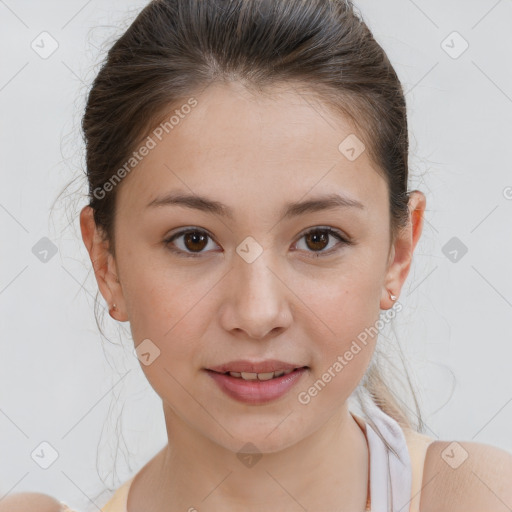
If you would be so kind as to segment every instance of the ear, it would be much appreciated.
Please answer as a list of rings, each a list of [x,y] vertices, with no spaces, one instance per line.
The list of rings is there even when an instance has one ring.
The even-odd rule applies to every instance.
[[[426,196],[420,191],[415,190],[410,193],[409,200],[409,217],[407,225],[397,234],[396,239],[390,249],[390,254],[388,262],[388,267],[385,279],[385,285],[382,291],[381,300],[381,309],[389,309],[396,303],[390,297],[390,293],[398,297],[402,287],[409,273],[412,262],[413,253],[422,233],[425,207],[426,207]]]
[[[86,206],[81,210],[80,217],[80,225],[82,238],[90,257],[100,292],[106,301],[109,309],[115,304],[116,308],[110,311],[111,316],[117,320],[122,321],[127,321],[126,311],[123,293],[119,280],[115,260],[109,249],[109,241],[103,237],[94,220],[93,210],[90,206]]]

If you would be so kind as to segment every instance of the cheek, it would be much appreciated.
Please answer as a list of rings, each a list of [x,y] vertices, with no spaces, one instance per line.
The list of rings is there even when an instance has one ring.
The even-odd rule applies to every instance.
[[[298,294],[306,305],[324,324],[323,328],[332,336],[345,339],[347,335],[352,334],[360,328],[365,328],[369,322],[373,323],[378,318],[380,311],[381,285],[382,276],[369,265],[360,265],[356,268],[345,265],[329,273],[313,283],[310,279],[303,280],[298,289]]]
[[[123,277],[123,293],[135,345],[146,338],[152,338],[165,339],[165,334],[171,330],[167,336],[171,336],[175,329],[183,325],[184,321],[179,322],[193,306],[194,301],[198,302],[193,289],[190,285],[190,280],[174,265],[166,264],[160,249],[151,248],[145,251],[128,251],[119,257],[120,270]]]
[[[204,326],[199,320],[209,318],[208,313],[204,311],[200,300],[203,294],[194,292],[193,287],[187,286],[180,282],[177,276],[156,279],[153,273],[148,271],[137,280],[133,281],[130,288],[131,297],[130,302],[130,328],[135,345],[142,347],[138,351],[142,369],[148,381],[159,396],[173,403],[185,403],[189,397],[180,383],[189,382],[194,366],[199,363],[202,348],[197,341],[203,339],[202,332]],[[144,351],[155,355],[147,365],[141,355]],[[149,350],[142,349],[145,343]]]
[[[183,270],[147,264],[147,265],[132,265],[132,272],[127,265],[125,274],[130,276],[123,288],[132,336],[136,347],[146,339],[156,346],[155,352],[159,354],[152,365],[142,365],[148,379],[155,381],[172,381],[165,369],[181,381],[190,369],[191,362],[199,361],[202,348],[199,344],[199,340],[203,339],[203,332],[213,313],[204,309],[207,303],[204,299],[205,292],[214,285],[215,281],[208,285],[204,285],[212,279],[204,278],[191,279],[191,275]]]
[[[307,320],[304,321],[303,326],[308,338],[315,341],[317,357],[317,371],[322,373],[332,366],[341,356],[344,369],[340,372],[339,364],[333,371],[338,375],[343,373],[348,380],[361,379],[370,361],[377,341],[378,331],[376,327],[380,312],[380,277],[377,272],[363,271],[352,267],[349,271],[348,266],[339,272],[337,278],[333,276],[312,287],[310,281],[303,283],[302,290],[297,292],[307,307]]]

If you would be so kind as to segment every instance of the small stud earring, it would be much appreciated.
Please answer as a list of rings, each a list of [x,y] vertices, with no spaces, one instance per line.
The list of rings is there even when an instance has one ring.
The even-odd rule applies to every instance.
[[[109,313],[112,318],[114,318],[113,314],[112,314],[115,309],[116,311],[117,307],[115,303],[114,303],[110,309],[109,307]]]
[[[391,300],[394,301],[397,299],[397,296],[393,295],[388,289],[388,291],[390,295]]]

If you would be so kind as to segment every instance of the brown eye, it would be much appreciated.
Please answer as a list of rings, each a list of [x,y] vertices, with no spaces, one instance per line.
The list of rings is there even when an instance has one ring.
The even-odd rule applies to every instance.
[[[167,247],[173,252],[181,256],[188,257],[197,257],[208,251],[203,250],[208,246],[208,240],[212,238],[204,231],[195,229],[189,229],[176,233],[164,241],[164,245]],[[180,239],[182,239],[181,245],[174,242]]]
[[[199,232],[189,232],[185,234],[183,240],[185,247],[193,252],[200,251],[208,244],[204,242],[207,240],[207,236]]]
[[[312,255],[317,257],[330,255],[335,252],[340,248],[335,246],[351,245],[352,243],[350,240],[346,239],[336,231],[330,228],[313,228],[300,237],[306,241],[306,252],[312,253]],[[327,250],[323,250],[329,246],[329,240],[331,237],[336,238],[339,242]]]
[[[306,241],[306,247],[305,252],[315,257],[328,256],[338,251],[343,245],[353,245],[352,241],[344,237],[332,228],[313,228],[300,237]],[[207,232],[197,229],[187,229],[173,235],[164,241],[164,245],[172,252],[184,257],[198,257],[211,251],[205,250],[208,246],[208,241],[213,239]],[[324,250],[329,244],[331,238],[336,238],[339,242],[328,250]],[[180,245],[176,242],[182,239]]]
[[[315,251],[319,251],[325,248],[328,244],[330,235],[324,231],[312,231],[305,235],[306,242],[308,247]]]

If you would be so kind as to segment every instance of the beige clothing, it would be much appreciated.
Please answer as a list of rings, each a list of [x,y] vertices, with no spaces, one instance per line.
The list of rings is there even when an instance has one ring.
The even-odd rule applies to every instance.
[[[379,433],[361,417],[350,412],[366,437],[369,451],[369,464],[368,499],[366,511],[377,512],[419,512],[420,497],[423,475],[424,461],[428,447],[435,439],[408,429],[402,429],[396,421],[373,404],[370,417],[376,426]],[[101,512],[127,512],[127,503],[130,486],[134,479],[135,475],[119,487],[107,503],[101,508]],[[380,436],[388,441],[394,452],[389,451]],[[76,512],[62,503],[64,512]]]

